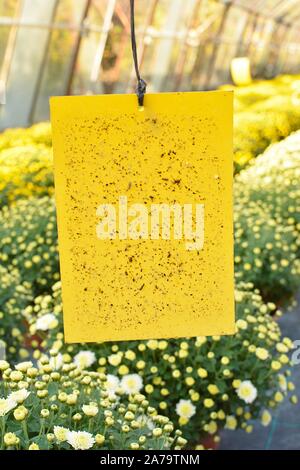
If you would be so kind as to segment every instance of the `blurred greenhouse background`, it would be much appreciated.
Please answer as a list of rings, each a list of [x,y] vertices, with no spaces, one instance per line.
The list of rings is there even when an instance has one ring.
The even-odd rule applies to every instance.
[[[0,81],[6,88],[6,106],[0,106],[0,129],[12,126],[25,126],[48,118],[48,100],[50,95],[97,93],[116,93],[131,92],[135,84],[132,62],[130,39],[129,0],[2,0],[0,4]],[[202,90],[209,89],[230,81],[230,65],[233,58],[247,56],[250,60],[253,77],[268,78],[284,73],[294,73],[299,71],[300,53],[300,2],[296,0],[233,0],[138,0],[136,4],[137,37],[142,74],[148,83],[148,91]]]

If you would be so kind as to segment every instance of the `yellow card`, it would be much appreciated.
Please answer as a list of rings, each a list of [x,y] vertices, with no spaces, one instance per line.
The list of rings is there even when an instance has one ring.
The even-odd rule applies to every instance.
[[[232,124],[232,92],[215,91],[205,92],[146,94],[143,108],[138,108],[136,95],[114,95],[71,97],[56,97],[51,99],[51,114],[53,133],[56,198],[58,222],[65,336],[67,342],[92,342],[230,334],[234,333],[232,188],[233,179]]]

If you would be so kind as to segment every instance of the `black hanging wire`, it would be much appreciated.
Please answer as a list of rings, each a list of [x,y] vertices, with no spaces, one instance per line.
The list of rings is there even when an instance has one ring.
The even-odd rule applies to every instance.
[[[139,106],[143,107],[144,100],[144,96],[146,92],[146,88],[147,86],[146,82],[142,79],[140,75],[137,54],[136,40],[135,33],[135,23],[134,4],[134,0],[130,0],[130,12],[131,34],[131,42],[133,58],[136,76],[137,78],[137,83],[136,92],[138,99]]]

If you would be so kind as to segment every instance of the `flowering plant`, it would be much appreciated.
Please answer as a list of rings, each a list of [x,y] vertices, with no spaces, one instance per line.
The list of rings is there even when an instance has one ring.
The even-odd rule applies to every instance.
[[[250,164],[248,168],[241,172],[235,179],[236,201],[240,206],[254,203],[269,214],[278,223],[293,229],[293,234],[297,241],[298,248],[299,250],[300,224],[300,212],[299,208],[300,190],[300,132],[296,132],[281,142],[270,146],[266,151]]]
[[[300,116],[299,107],[295,105],[293,98],[295,94],[295,88],[299,87],[299,76],[282,76],[270,81],[271,80],[260,81],[246,87],[234,87],[235,103],[234,132],[234,158],[236,170],[239,171],[254,158],[262,153],[270,144],[280,141],[299,128],[300,122]]]
[[[235,254],[236,278],[252,282],[259,288],[265,297],[276,301],[291,296],[299,286],[300,266],[299,254],[300,250],[300,212],[298,203],[300,196],[300,132],[297,132],[281,143],[275,144],[236,177],[235,184]]]
[[[235,263],[236,279],[252,282],[255,286],[259,288],[264,298],[276,301],[289,297],[294,294],[299,284],[300,268],[300,261],[298,257],[298,251],[299,247],[295,232],[292,226],[282,225],[270,216],[269,212],[262,210],[257,203],[250,203],[246,206],[236,205],[235,222]]]
[[[113,394],[107,390],[107,378],[103,373],[89,372],[73,364],[57,363],[55,351],[50,360],[42,359],[38,369],[30,361],[19,363],[12,369],[7,361],[0,360],[0,369],[2,373],[0,407],[0,417],[2,437],[1,442],[1,449],[27,449],[31,450],[64,449],[86,450],[91,449],[180,449],[188,442],[183,438],[180,430],[175,431],[173,425],[168,418],[157,413],[142,394],[137,393],[124,397],[122,389],[116,389]]]
[[[45,291],[54,281],[59,279],[58,266],[58,255],[56,222],[54,200],[48,197],[38,198],[20,199],[13,205],[9,207],[3,207],[0,216],[0,265],[7,266],[18,269],[20,276],[21,282],[26,281],[31,283],[36,294],[41,291]]]
[[[52,143],[51,126],[49,122],[42,122],[37,124],[36,124],[29,128],[23,129],[25,128],[8,129],[3,132],[0,136],[0,152],[5,149],[16,147],[21,147],[25,145],[43,145],[51,148]]]
[[[27,356],[29,355],[28,351],[22,347],[24,342],[24,337],[26,330],[24,319],[22,315],[22,311],[32,299],[31,285],[27,282],[21,283],[19,274],[17,269],[15,268],[9,271],[4,267],[0,265],[0,276],[1,280],[0,287],[0,330],[1,346],[8,356],[12,358],[19,357],[20,355]]]
[[[61,359],[95,369],[99,372],[109,374],[111,387],[122,385],[125,390],[145,393],[150,404],[167,413],[173,421],[184,427],[186,436],[192,440],[197,439],[198,434],[207,432],[215,435],[218,428],[226,426],[233,429],[239,426],[251,432],[250,420],[262,415],[263,410],[274,408],[294,386],[287,381],[289,360],[288,354],[293,345],[289,338],[281,338],[280,328],[270,314],[280,314],[273,303],[265,304],[257,290],[252,291],[253,286],[242,284],[236,294],[237,318],[237,333],[231,337],[196,338],[177,340],[159,340],[112,343],[97,345],[67,345],[63,343],[60,282],[53,287],[53,296],[37,297],[34,306],[25,308],[25,316],[30,325],[31,334],[36,334],[39,330],[43,338],[42,345],[46,354],[49,349],[57,351]],[[34,355],[37,359],[45,356],[41,351],[35,350]],[[49,312],[52,316],[52,325],[47,327]]]
[[[46,195],[51,195],[54,193],[52,164],[53,166],[52,149],[41,145],[28,145],[26,146],[15,147],[0,151],[0,206],[10,203],[21,197],[29,197],[33,195],[41,196]]]

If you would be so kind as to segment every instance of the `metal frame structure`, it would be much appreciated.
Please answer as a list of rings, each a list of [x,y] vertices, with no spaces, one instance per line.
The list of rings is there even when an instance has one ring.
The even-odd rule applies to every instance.
[[[130,51],[129,0],[53,0],[47,0],[47,9],[44,0],[2,0],[0,8],[0,79],[7,85],[7,105],[0,107],[0,128],[19,125],[27,125],[48,117],[48,97],[54,94],[101,93],[110,92],[131,92],[135,84]],[[249,56],[254,77],[271,77],[279,73],[298,73],[300,66],[300,0],[192,0],[137,0],[136,5],[137,38],[139,46],[139,57],[141,70],[148,83],[148,90],[162,91],[209,89],[230,81],[230,61],[237,56]],[[23,93],[16,97],[16,91],[24,83]],[[18,109],[18,101],[23,107],[22,113]],[[35,53],[28,53],[28,48],[33,48]],[[20,59],[24,53],[24,63]]]

